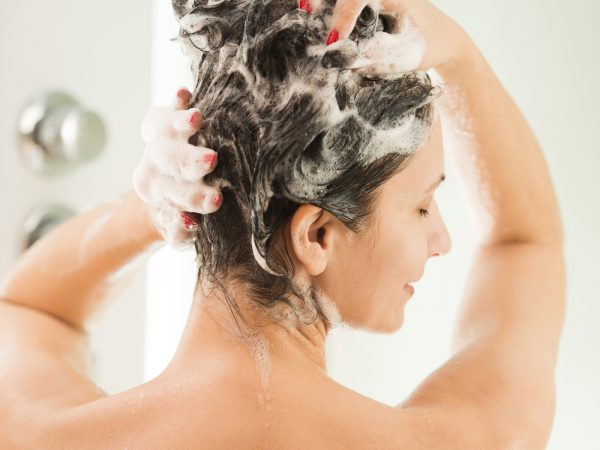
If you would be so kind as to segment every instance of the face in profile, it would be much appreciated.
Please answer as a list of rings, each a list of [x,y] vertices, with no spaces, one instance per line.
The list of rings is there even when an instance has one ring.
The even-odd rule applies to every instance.
[[[404,286],[408,283],[413,283],[423,276],[427,260],[432,256],[445,254],[450,250],[451,240],[434,198],[434,193],[444,172],[444,159],[441,123],[437,113],[429,139],[416,153],[407,167],[380,186],[381,194],[370,228],[363,234],[352,233],[340,222],[333,219],[323,226],[321,251],[316,258],[325,258],[324,270],[312,276],[313,284],[319,286],[336,305],[342,320],[350,326],[376,332],[389,333],[396,331],[402,326],[404,318],[404,306],[412,295]]]
[[[283,298],[298,303],[293,312],[309,303],[306,319],[316,316],[306,289],[306,282],[324,292],[339,314],[330,307],[331,317],[362,327],[384,331],[401,327],[403,309],[396,307],[410,295],[403,287],[421,277],[427,257],[434,252],[444,253],[442,239],[433,237],[441,222],[435,204],[420,191],[443,172],[441,136],[411,155],[431,133],[432,103],[443,92],[431,84],[431,77],[423,70],[386,78],[363,76],[348,70],[360,57],[360,48],[371,39],[379,25],[377,12],[371,8],[356,25],[351,39],[323,47],[329,13],[309,17],[291,1],[210,4],[178,0],[173,2],[185,42],[194,46],[191,36],[203,37],[192,58],[196,86],[190,106],[198,108],[206,119],[190,144],[218,150],[219,164],[204,180],[207,184],[223,188],[223,207],[213,214],[199,215],[195,243],[198,260],[198,280],[234,273],[236,279],[244,282],[250,300],[269,309]],[[380,193],[378,205],[365,205],[362,199],[371,197]],[[388,177],[410,161],[397,178]],[[429,217],[423,217],[418,210],[429,208]],[[361,225],[371,228],[365,235]],[[400,154],[411,153],[406,161]],[[295,248],[290,252],[289,237]]]

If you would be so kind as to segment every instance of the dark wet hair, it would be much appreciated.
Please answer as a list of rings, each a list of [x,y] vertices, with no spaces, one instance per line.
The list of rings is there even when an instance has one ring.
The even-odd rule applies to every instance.
[[[315,288],[308,289],[308,300],[293,280],[293,265],[285,237],[290,218],[301,204],[310,203],[328,211],[357,234],[367,230],[378,199],[378,187],[408,164],[414,152],[427,139],[433,120],[432,100],[439,94],[424,71],[393,77],[362,77],[348,69],[358,57],[358,48],[377,31],[389,31],[394,24],[368,6],[363,10],[349,39],[330,46],[324,44],[328,30],[324,19],[332,14],[334,0],[325,0],[324,9],[318,14],[309,14],[298,8],[297,0],[173,0],[174,11],[181,24],[180,38],[191,53],[195,84],[189,106],[199,108],[204,118],[201,128],[190,142],[218,151],[218,165],[205,179],[206,184],[220,186],[224,202],[216,213],[193,216],[198,223],[195,245],[199,267],[197,282],[207,278],[223,292],[232,312],[240,310],[222,282],[224,277],[243,283],[254,300],[268,308],[285,301],[298,316],[290,295],[312,302],[317,313],[326,320],[315,297]],[[390,138],[389,132],[408,126],[418,130],[405,142]]]

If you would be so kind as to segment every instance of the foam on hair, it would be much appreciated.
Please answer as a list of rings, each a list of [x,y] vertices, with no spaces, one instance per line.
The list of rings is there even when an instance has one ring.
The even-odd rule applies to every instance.
[[[236,164],[226,173],[239,175],[235,181],[217,173],[212,182],[220,187],[244,186],[236,195],[236,205],[250,223],[252,251],[256,260],[264,270],[274,275],[281,275],[272,265],[269,254],[270,239],[280,224],[272,199],[284,198],[296,203],[310,203],[324,208],[339,218],[352,219],[353,211],[345,200],[338,183],[345,175],[393,153],[411,156],[429,137],[433,118],[432,100],[441,95],[441,88],[432,86],[427,72],[380,76],[362,76],[348,69],[360,58],[360,50],[372,37],[389,29],[385,18],[367,5],[362,12],[350,37],[327,47],[324,42],[335,1],[325,0],[319,14],[309,14],[298,8],[297,0],[173,0],[173,7],[182,29],[181,38],[192,60],[195,85],[190,104],[202,110],[204,123],[192,143],[214,149],[219,153],[219,165]]]

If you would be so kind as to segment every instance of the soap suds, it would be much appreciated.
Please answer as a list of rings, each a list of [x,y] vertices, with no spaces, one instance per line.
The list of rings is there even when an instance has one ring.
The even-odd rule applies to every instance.
[[[297,0],[224,0],[211,3],[174,0],[173,5],[182,30],[180,39],[192,47],[202,35],[207,45],[190,53],[195,80],[195,88],[190,103],[203,111],[204,121],[194,144],[213,148],[232,163],[239,164],[233,172],[250,176],[250,196],[243,191],[235,203],[250,220],[252,249],[256,262],[266,271],[274,275],[282,275],[268,263],[267,243],[279,224],[268,220],[268,210],[273,198],[284,198],[297,203],[323,204],[337,209],[328,209],[351,217],[351,212],[330,198],[332,186],[355,166],[365,167],[388,154],[412,155],[428,138],[433,120],[432,101],[441,95],[441,90],[431,85],[429,75],[422,70],[404,74],[420,65],[425,49],[425,43],[407,18],[402,24],[398,34],[385,33],[376,6],[367,6],[349,37],[327,46],[325,42],[334,2],[323,0],[316,14],[309,14],[299,9]],[[386,73],[378,74],[352,72],[351,67],[367,64],[367,60],[387,64]]]
[[[474,206],[466,210],[478,241],[484,241],[488,239],[484,234],[493,228],[494,217],[498,215],[496,210],[499,203],[499,193],[489,180],[491,180],[491,170],[483,160],[477,160],[477,143],[473,120],[470,114],[460,85],[454,83],[448,84],[447,94],[440,99],[438,109],[444,124],[442,128],[444,144],[454,150],[449,153],[451,162],[459,174],[464,177],[465,183],[460,185],[461,195]],[[441,83],[445,82],[442,77],[435,69],[430,69],[432,79]],[[471,191],[477,191],[479,198],[473,202],[468,199]]]
[[[262,395],[261,397],[264,401],[264,395],[267,390],[271,366],[270,343],[267,338],[256,332],[251,334],[243,335],[243,340],[255,358],[257,370],[258,371],[262,388]]]
[[[408,16],[404,16],[404,19],[400,27],[400,32],[391,34],[381,31],[377,31],[373,37],[367,41],[365,45],[361,50],[361,57],[370,61],[372,63],[368,67],[358,70],[359,73],[396,74],[409,72],[418,70],[422,62],[426,48],[426,44],[423,38],[413,25]]]
[[[213,150],[202,146],[192,145],[188,142],[193,131],[186,129],[171,129],[166,133],[164,124],[171,124],[173,117],[172,107],[157,107],[151,109],[144,118],[142,126],[142,135],[146,143],[142,159],[134,171],[132,179],[133,188],[139,197],[151,207],[151,218],[165,242],[176,249],[188,247],[193,241],[196,232],[186,228],[180,216],[183,211],[191,213],[210,214],[219,209],[221,205],[213,203],[214,198],[221,193],[221,188],[226,182],[209,185],[204,182],[204,177],[214,169],[214,165],[206,164],[205,157],[215,155]],[[190,114],[186,111],[178,111],[177,114]]]
[[[344,324],[342,317],[336,304],[324,291],[317,287],[316,288],[316,300],[323,314],[328,322],[329,330],[331,330],[342,327]]]

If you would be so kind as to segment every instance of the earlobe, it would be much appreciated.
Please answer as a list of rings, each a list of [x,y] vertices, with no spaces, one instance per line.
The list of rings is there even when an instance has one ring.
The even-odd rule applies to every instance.
[[[290,237],[293,250],[297,259],[305,268],[308,273],[313,276],[321,274],[326,269],[328,254],[328,248],[326,243],[327,235],[326,225],[331,220],[326,211],[314,205],[308,204],[300,206],[293,215],[290,225]]]

